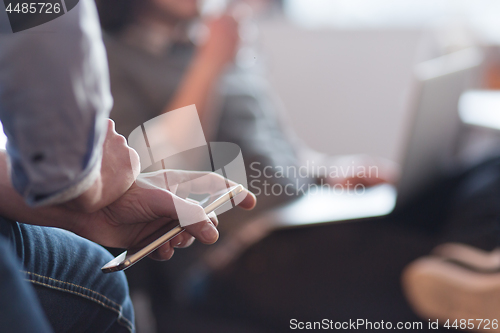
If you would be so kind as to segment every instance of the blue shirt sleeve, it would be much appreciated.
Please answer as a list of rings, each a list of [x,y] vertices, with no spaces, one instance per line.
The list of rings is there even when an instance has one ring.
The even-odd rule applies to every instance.
[[[107,128],[107,120],[112,104],[107,63],[94,0],[81,0],[75,8],[54,20],[34,28],[16,33],[0,33],[0,118],[8,138],[7,149],[10,158],[12,183],[14,187],[25,199],[27,203],[34,206],[64,202],[76,197],[89,188],[99,175],[103,143]],[[7,18],[0,2],[0,27]]]

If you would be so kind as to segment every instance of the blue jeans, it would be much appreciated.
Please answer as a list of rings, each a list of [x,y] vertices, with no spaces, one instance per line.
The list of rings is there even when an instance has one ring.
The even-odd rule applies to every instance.
[[[111,254],[100,246],[67,231],[55,228],[34,226],[0,219],[0,330],[8,332],[89,332],[134,332],[134,320],[132,303],[129,296],[127,280],[123,272],[103,274],[99,268],[112,259]]]

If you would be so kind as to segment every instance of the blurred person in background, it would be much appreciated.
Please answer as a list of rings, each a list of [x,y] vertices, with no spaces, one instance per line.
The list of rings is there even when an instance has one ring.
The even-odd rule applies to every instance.
[[[207,140],[230,142],[239,144],[250,175],[269,166],[275,171],[277,167],[302,166],[309,162],[316,165],[353,164],[378,164],[381,160],[369,160],[362,157],[334,158],[312,151],[296,138],[283,117],[280,103],[271,91],[257,53],[253,51],[254,63],[249,65],[237,55],[239,51],[248,51],[249,45],[240,50],[240,32],[244,30],[251,8],[242,1],[233,2],[227,12],[219,17],[210,19],[203,25],[199,24],[199,0],[169,0],[127,1],[97,0],[102,26],[107,33],[104,38],[110,67],[112,94],[115,102],[110,117],[115,120],[118,132],[127,137],[134,128],[163,113],[192,104],[196,105]],[[289,174],[282,178],[272,177],[271,182],[299,184],[316,181],[325,175],[318,174],[310,167],[309,179],[293,179]],[[359,179],[354,182],[372,185],[390,179],[391,175],[383,169],[378,169],[378,177]],[[267,195],[259,200],[259,210],[274,206],[276,202],[286,200],[286,196]],[[325,181],[331,184],[342,183],[346,179],[329,178]],[[242,23],[234,18],[239,17]]]

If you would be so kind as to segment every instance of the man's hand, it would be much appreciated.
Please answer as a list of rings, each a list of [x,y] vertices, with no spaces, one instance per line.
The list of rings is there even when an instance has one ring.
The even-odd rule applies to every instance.
[[[190,245],[195,238],[206,244],[214,243],[218,238],[218,233],[216,228],[217,222],[215,215],[209,217],[204,212],[202,207],[178,196],[167,190],[154,186],[139,186],[140,182],[135,182],[126,193],[113,203],[97,212],[90,214],[83,214],[78,222],[72,227],[71,231],[100,244],[111,247],[128,248],[141,243],[142,240],[166,224],[173,221],[177,223],[180,211],[189,211],[191,215],[199,217],[199,222],[191,224],[185,227],[187,232],[182,233],[158,249],[152,257],[161,260],[167,260],[172,256],[174,247],[185,247]],[[167,173],[175,173],[169,179],[176,177],[181,181],[177,187],[182,187],[185,180],[191,180],[189,193],[214,193],[218,191],[218,184],[225,183],[225,179],[214,173],[197,173],[181,171],[163,171]],[[246,190],[240,196],[245,197],[239,204],[241,208],[252,209],[256,202],[254,195]],[[161,171],[154,174],[164,176]],[[236,184],[229,182],[231,186]]]
[[[162,246],[152,255],[153,259],[168,260],[173,254],[173,247],[188,247],[195,238],[203,243],[210,244],[218,240],[217,219],[214,214],[209,218],[200,206],[185,199],[190,193],[202,194],[207,193],[212,194],[226,188],[226,183],[235,184],[214,173],[192,172],[173,170],[162,171],[138,176],[140,168],[139,158],[136,152],[127,145],[125,138],[115,132],[113,121],[109,120],[108,130],[103,149],[103,155],[100,178],[96,181],[95,186],[79,197],[61,208],[71,216],[68,220],[70,224],[57,225],[102,245],[110,247],[130,248],[141,243],[142,240],[168,223],[177,221],[188,214],[196,223],[187,226],[186,231]],[[240,195],[246,197],[239,205],[247,209],[254,208],[256,198],[246,190]],[[165,189],[165,179],[167,179],[172,192]],[[71,210],[75,211],[73,216]]]

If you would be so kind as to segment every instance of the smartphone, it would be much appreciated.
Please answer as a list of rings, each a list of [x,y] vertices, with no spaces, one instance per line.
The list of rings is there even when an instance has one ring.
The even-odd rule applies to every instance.
[[[139,246],[127,250],[103,266],[101,269],[103,273],[109,273],[127,269],[136,263],[185,230],[179,225],[172,226],[171,224],[168,224],[142,241],[140,245],[145,244],[144,246]],[[233,187],[226,192],[219,196],[213,201],[208,199],[215,197],[213,195],[200,203],[203,207],[206,214],[210,213],[228,202],[234,197],[243,191],[244,188],[241,184]]]

